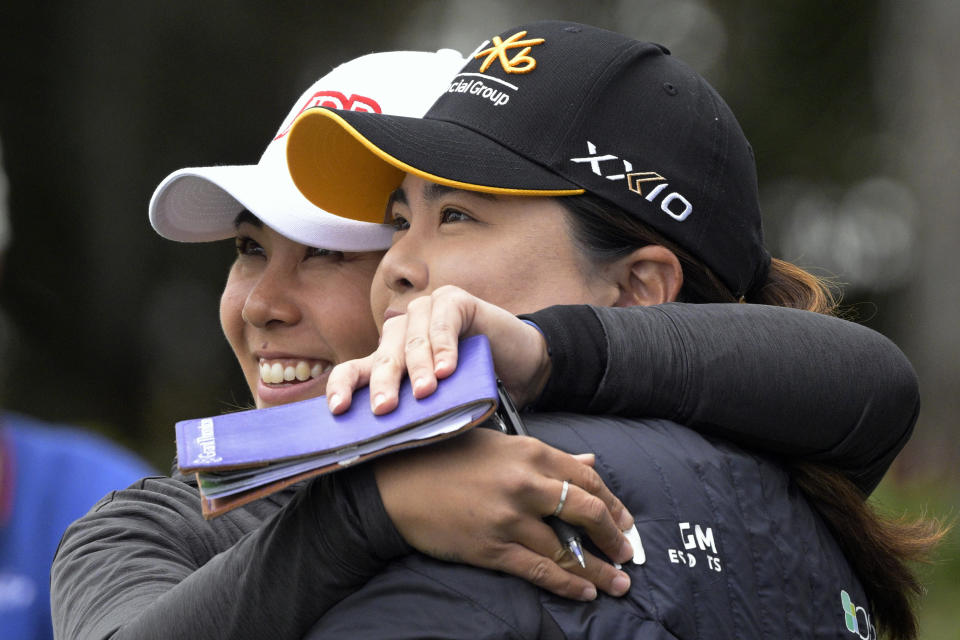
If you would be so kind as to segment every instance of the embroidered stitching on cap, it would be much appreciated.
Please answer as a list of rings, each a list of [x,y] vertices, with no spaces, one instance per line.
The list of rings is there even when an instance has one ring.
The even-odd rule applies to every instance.
[[[536,67],[536,60],[528,55],[534,46],[545,42],[545,38],[536,38],[528,40],[518,40],[526,35],[528,31],[521,31],[504,40],[495,35],[492,40],[494,46],[479,52],[474,55],[475,60],[487,55],[487,57],[480,67],[479,72],[484,72],[491,66],[494,60],[498,59],[506,73],[528,73]],[[507,50],[522,47],[524,48],[511,58],[507,59]]]
[[[648,182],[666,182],[666,178],[655,172],[637,172],[627,174],[628,189],[642,196],[644,195],[642,190],[641,183]]]
[[[634,172],[632,162],[612,154],[599,154],[593,142],[587,141],[588,155],[583,157],[576,157],[568,159],[574,163],[589,163],[592,171],[595,175],[601,176],[611,181],[626,180],[626,187],[632,192],[644,197],[647,202],[654,203],[669,185],[664,177],[654,171]],[[686,220],[693,211],[693,204],[678,192],[674,191],[665,195],[660,201],[660,210],[679,222]],[[617,160],[623,163],[624,173],[610,174],[604,174],[601,170],[599,164],[611,160]],[[645,182],[661,182],[645,196],[640,184]]]

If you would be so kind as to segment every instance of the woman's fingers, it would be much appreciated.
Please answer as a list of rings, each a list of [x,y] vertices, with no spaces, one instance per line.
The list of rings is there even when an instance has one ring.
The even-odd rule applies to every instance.
[[[491,563],[488,568],[501,571],[516,576],[557,595],[574,600],[587,601],[595,600],[597,593],[597,589],[592,582],[563,569],[552,560],[518,544],[509,544],[496,561]]]
[[[571,524],[580,528],[602,553],[616,562],[627,562],[633,558],[633,550],[624,533],[634,525],[633,517],[618,498],[610,491],[596,471],[573,456],[533,438],[517,436],[507,436],[506,446],[514,449],[526,470],[512,481],[514,495],[539,517],[554,515]],[[568,481],[566,496],[563,496],[564,479]],[[519,465],[514,463],[514,470],[519,469]],[[562,498],[564,503],[557,513]],[[524,545],[528,541],[518,540]]]
[[[349,408],[351,395],[361,385],[369,381],[372,411],[379,415],[393,410],[398,405],[398,391],[404,375],[408,374],[415,398],[424,398],[435,391],[439,380],[452,374],[458,363],[459,338],[484,332],[490,338],[495,366],[512,396],[523,405],[535,400],[545,384],[550,370],[546,344],[540,332],[505,310],[485,302],[455,286],[444,286],[409,302],[405,314],[388,319],[383,325],[380,345],[371,357],[336,366],[328,384],[328,403],[335,414]]]
[[[352,394],[356,389],[364,386],[368,383],[373,360],[372,355],[365,358],[348,361],[335,366],[329,374],[326,389],[329,410],[336,415],[348,410],[352,403]]]
[[[568,493],[562,509],[557,517],[582,529],[587,537],[608,557],[619,563],[627,562],[633,558],[633,550],[620,525],[614,519],[610,509],[600,498],[571,483],[568,487]],[[562,482],[556,482],[552,506],[545,507],[551,510],[547,515],[553,514],[562,491]]]
[[[484,301],[457,287],[448,285],[439,288],[431,294],[431,319],[429,339],[433,347],[435,370],[438,378],[447,377],[456,367],[457,338],[482,333],[489,337],[495,366],[512,398],[522,407],[535,400],[545,386],[550,370],[550,363],[546,342],[540,331],[504,309]]]
[[[437,379],[450,375],[456,368],[458,357],[458,341],[464,315],[472,315],[462,307],[468,306],[473,298],[464,292],[450,296],[452,287],[443,287],[432,295],[419,297],[409,303],[405,314],[387,319],[382,328],[380,344],[374,353],[365,358],[349,361],[336,366],[329,377],[327,386],[328,404],[334,414],[343,412],[350,406],[353,393],[360,387],[369,384],[371,408],[374,414],[381,415],[393,410],[398,404],[399,390],[403,377],[408,375],[415,398],[424,398],[436,390]],[[435,307],[434,302],[437,296],[445,302]]]
[[[406,338],[407,314],[388,319],[383,325],[380,343],[376,351],[371,355],[372,363],[369,379],[370,407],[374,414],[379,415],[390,412],[397,406],[399,387],[405,371],[405,359],[404,346]]]
[[[568,473],[564,477],[570,481],[572,485],[599,499],[603,504],[603,508],[593,507],[601,513],[608,513],[621,531],[625,531],[634,526],[634,518],[619,499],[613,494],[593,467],[593,461],[591,457],[590,463],[579,461],[579,466],[571,466],[567,464],[569,468]],[[566,455],[560,455],[566,464],[568,458]],[[576,491],[573,496],[573,500],[576,500]],[[564,517],[561,512],[560,517]]]
[[[582,528],[586,534],[602,552],[615,561],[624,563],[633,557],[632,548],[623,532],[630,529],[634,524],[633,517],[618,498],[612,493],[592,466],[593,456],[576,457],[551,447],[538,447],[530,442],[530,455],[535,456],[533,465],[541,473],[531,492],[531,498],[542,516],[555,515],[569,523]],[[563,495],[563,480],[569,481],[567,492],[559,513],[555,513]]]
[[[534,400],[543,388],[551,370],[545,342],[539,331],[502,309],[481,300],[457,287],[444,286],[409,302],[405,314],[388,319],[383,325],[380,344],[375,352],[366,358],[341,363],[333,369],[327,383],[328,405],[334,414],[343,413],[352,403],[352,395],[356,389],[369,383],[371,408],[374,414],[381,415],[393,410],[398,404],[399,389],[404,375],[408,375],[414,396],[420,400],[436,391],[438,380],[449,376],[457,368],[460,337],[484,333],[490,338],[495,366],[511,394],[521,406]]]
[[[586,453],[582,454],[571,454],[577,461],[588,466],[593,467],[595,463],[596,454],[590,453]]]
[[[630,587],[630,578],[626,573],[585,550],[585,567],[580,565],[577,559],[566,546],[558,540],[556,533],[542,521],[530,521],[517,536],[521,543],[507,545],[493,567],[521,578],[563,597],[579,600],[591,600],[595,598],[598,589],[612,596],[622,596]]]
[[[485,328],[477,326],[476,318],[484,302],[463,290],[453,286],[443,286],[431,293],[431,320],[429,326],[429,339],[433,348],[434,369],[438,378],[448,377],[456,368],[458,359],[459,338],[485,332]]]
[[[353,394],[357,389],[370,384],[370,407],[374,414],[384,414],[397,407],[399,386],[405,371],[404,343],[406,334],[407,316],[402,315],[389,319],[384,323],[380,343],[376,351],[367,357],[348,361],[335,366],[329,375],[326,389],[329,409],[336,415],[351,407]]]
[[[407,314],[406,329],[404,339],[404,354],[406,371],[411,382],[413,393],[416,398],[423,398],[430,394],[436,389],[437,381],[434,364],[434,347],[430,335],[430,327],[433,320],[432,296],[423,296],[410,302],[407,308]]]

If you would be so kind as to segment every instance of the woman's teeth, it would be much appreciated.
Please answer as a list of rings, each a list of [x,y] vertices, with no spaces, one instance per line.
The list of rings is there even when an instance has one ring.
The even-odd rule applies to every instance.
[[[287,365],[277,362],[272,363],[261,360],[259,368],[261,381],[267,384],[277,384],[296,381],[302,382],[312,378],[318,378],[330,370],[332,365],[324,366],[318,363],[311,366],[306,361],[300,361],[295,365]]]

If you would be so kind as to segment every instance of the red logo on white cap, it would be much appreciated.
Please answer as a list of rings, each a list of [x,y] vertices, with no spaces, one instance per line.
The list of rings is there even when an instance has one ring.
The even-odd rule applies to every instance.
[[[286,135],[296,118],[306,110],[310,108],[323,107],[345,110],[374,113],[382,113],[381,107],[376,101],[369,97],[352,94],[348,97],[343,93],[336,91],[318,91],[309,98],[304,105],[291,120],[287,127],[282,130],[273,140],[276,140]]]

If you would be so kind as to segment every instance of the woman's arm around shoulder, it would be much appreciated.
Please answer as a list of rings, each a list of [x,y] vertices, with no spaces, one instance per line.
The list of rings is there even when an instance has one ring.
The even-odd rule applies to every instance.
[[[838,318],[795,309],[751,304],[667,304],[647,307],[610,308],[579,306],[551,307],[527,316],[543,331],[550,352],[551,374],[537,404],[539,409],[666,418],[755,449],[832,466],[843,472],[869,494],[910,436],[920,408],[916,374],[902,351],[886,337],[864,326]]]

